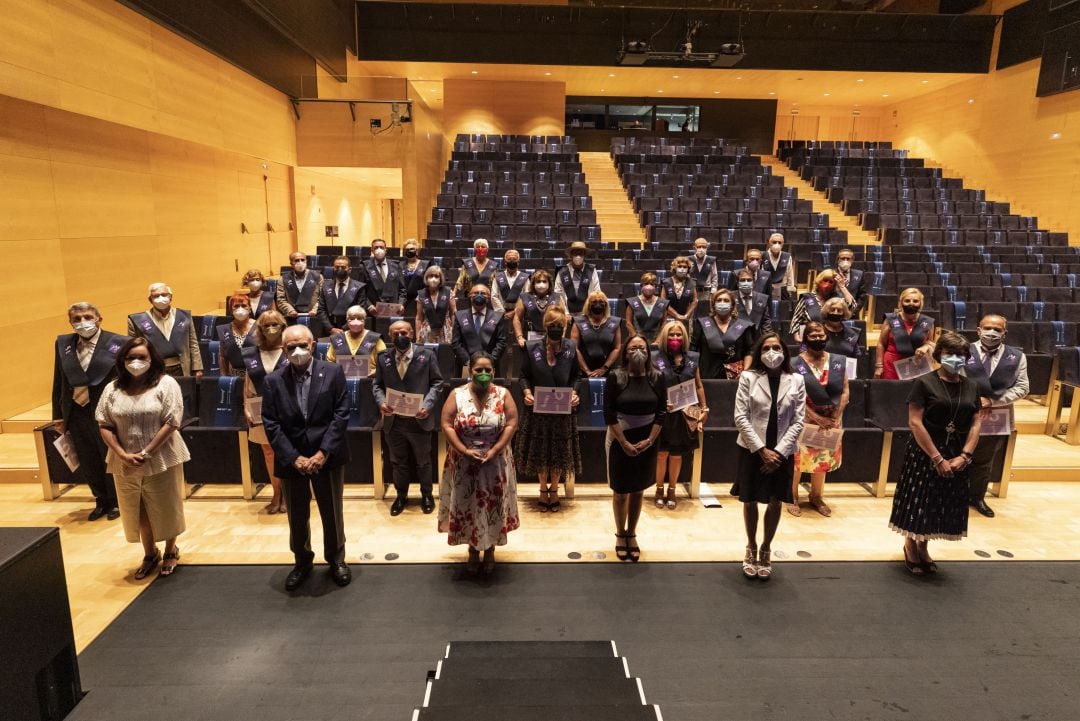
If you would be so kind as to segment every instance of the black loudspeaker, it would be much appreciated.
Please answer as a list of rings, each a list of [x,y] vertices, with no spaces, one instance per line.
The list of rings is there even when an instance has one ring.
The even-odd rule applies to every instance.
[[[0,655],[0,717],[25,721],[62,721],[83,696],[76,655],[58,528],[2,528],[0,532],[0,587],[6,590],[0,594],[0,637],[3,641],[3,651]]]
[[[1049,32],[1045,35],[1042,58],[1036,94],[1040,97],[1062,93],[1080,88],[1080,21]]]

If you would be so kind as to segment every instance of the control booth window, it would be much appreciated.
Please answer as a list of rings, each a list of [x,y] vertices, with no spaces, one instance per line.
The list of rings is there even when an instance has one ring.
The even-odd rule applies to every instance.
[[[663,133],[698,132],[700,124],[700,106],[611,105],[579,103],[566,105],[566,122],[565,126],[567,133],[583,129],[656,132]]]

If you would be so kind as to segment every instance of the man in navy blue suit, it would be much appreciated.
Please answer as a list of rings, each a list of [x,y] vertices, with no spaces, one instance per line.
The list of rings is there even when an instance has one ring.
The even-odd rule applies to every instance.
[[[313,491],[322,521],[325,558],[330,567],[330,575],[340,587],[351,582],[351,572],[345,561],[345,539],[343,517],[344,466],[349,460],[346,431],[350,410],[344,374],[339,364],[314,359],[315,340],[308,328],[298,325],[287,328],[283,336],[283,347],[290,363],[266,377],[262,399],[262,416],[265,430],[274,452],[275,474],[282,479],[290,531],[290,546],[295,558],[295,566],[286,579],[286,591],[296,590],[311,573],[314,557],[310,542],[310,500]]]

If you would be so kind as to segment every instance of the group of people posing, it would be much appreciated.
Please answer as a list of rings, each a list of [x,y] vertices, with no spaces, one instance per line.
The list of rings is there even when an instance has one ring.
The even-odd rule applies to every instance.
[[[257,269],[244,274],[245,290],[228,298],[229,322],[216,327],[221,374],[243,376],[249,438],[262,447],[274,492],[266,512],[287,514],[295,566],[285,584],[291,591],[304,582],[313,564],[308,525],[312,492],[322,518],[325,557],[335,582],[348,584],[342,509],[348,404],[345,377],[371,377],[396,491],[391,516],[406,510],[410,485],[419,485],[421,511],[434,513],[431,441],[438,422],[449,448],[440,486],[438,526],[452,544],[469,545],[469,570],[492,570],[495,550],[518,525],[517,475],[538,478],[540,511],[559,512],[561,482],[582,469],[575,415],[579,378],[605,378],[604,411],[609,484],[614,492],[615,554],[621,560],[640,560],[637,526],[645,492],[654,487],[656,506],[673,510],[684,457],[695,449],[709,413],[702,379],[738,379],[734,423],[739,432],[734,493],[743,502],[748,541],[743,568],[747,576],[766,579],[772,574],[771,546],[783,505],[799,516],[799,479],[811,473],[810,504],[824,516],[832,513],[822,496],[825,476],[842,462],[840,442],[821,448],[803,442],[805,428],[839,430],[848,398],[849,360],[862,354],[858,331],[845,323],[866,299],[851,251],[840,251],[837,267],[818,272],[813,290],[799,297],[786,341],[773,327],[768,306],[773,297],[795,294],[794,265],[776,233],[765,251],[751,250],[729,287],[718,287],[718,271],[704,239],[696,240],[692,254],[674,259],[662,283],[649,271],[617,319],[582,242],[568,247],[569,262],[555,273],[522,271],[517,250],[507,251],[498,270],[479,239],[451,289],[441,269],[421,259],[416,241],[407,241],[401,262],[386,259],[386,243],[377,239],[357,281],[346,255],[333,260],[333,280],[324,280],[298,252],[275,288]],[[172,306],[172,289],[158,282],[149,287],[150,309],[128,318],[128,337],[104,331],[100,312],[90,303],[75,303],[67,311],[74,332],[57,338],[53,402],[59,432],[68,432],[97,503],[89,519],[121,517],[128,541],[143,543],[144,559],[134,576],[173,573],[181,556],[175,538],[184,530],[182,465],[190,456],[179,433],[183,405],[175,376],[202,374],[202,362],[192,314]],[[979,437],[980,408],[1008,405],[1027,394],[1026,362],[1020,350],[1005,345],[1006,319],[983,318],[976,344],[948,331],[937,334],[917,289],[906,289],[882,328],[874,377],[897,378],[896,362],[931,355],[940,367],[916,380],[908,405],[913,438],[900,476],[890,525],[905,535],[905,559],[914,573],[935,572],[926,544],[932,538],[960,538],[966,531],[968,503],[992,516],[983,499],[991,470],[1005,449],[1000,436]],[[431,344],[450,344],[466,381],[447,396],[438,419],[433,416],[447,384]],[[524,408],[494,378],[498,375],[518,377]],[[380,314],[412,318],[391,323],[385,337],[367,327]],[[328,333],[330,347],[325,360],[317,358],[313,326]],[[757,542],[758,505],[766,504],[763,541]],[[696,311],[700,298],[708,298],[708,313]]]

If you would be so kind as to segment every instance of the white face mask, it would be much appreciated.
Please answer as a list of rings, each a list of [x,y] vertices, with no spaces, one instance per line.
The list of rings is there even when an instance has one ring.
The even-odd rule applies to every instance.
[[[305,367],[311,358],[311,353],[307,348],[301,347],[296,347],[289,355],[288,359],[291,364],[297,367]]]
[[[1001,344],[1004,335],[999,331],[995,329],[980,330],[980,339],[983,345],[991,349],[995,348]]]
[[[426,279],[426,283],[429,288],[434,289],[439,287],[441,282],[438,277],[433,276]]]
[[[81,338],[88,339],[94,336],[97,332],[98,328],[96,323],[92,321],[83,321],[72,325],[73,329]]]
[[[682,278],[688,277],[689,272],[689,268],[681,267],[676,269],[675,273],[677,277]]]
[[[150,366],[150,362],[142,359],[133,359],[125,361],[125,367],[132,376],[139,377],[148,371]]]
[[[248,282],[248,287],[251,293],[258,293],[262,288],[263,283],[259,280],[253,280]]]
[[[700,259],[704,258],[706,254],[706,248],[696,248],[695,251],[695,256]]]
[[[848,260],[841,260],[838,264],[839,269],[846,272],[851,268],[852,263]]]
[[[152,303],[154,307],[163,310],[167,308],[171,305],[171,297],[168,295],[157,295],[152,298]]]
[[[548,284],[545,282],[539,282],[534,284],[534,288],[535,292],[542,294],[546,293],[548,289]]]
[[[347,323],[349,330],[354,333],[361,333],[364,329],[364,320],[355,318],[353,319],[349,319]]]
[[[244,321],[250,318],[251,314],[250,310],[245,307],[238,307],[233,310],[233,318],[238,321]]]
[[[386,254],[386,250],[382,248],[378,248],[373,251],[373,255],[375,259],[380,261],[384,259]]]
[[[299,274],[303,274],[306,270],[306,261],[298,261],[293,264],[293,268],[295,273]]]
[[[761,357],[763,364],[770,369],[776,369],[783,363],[784,355],[781,351],[773,349],[764,352]]]

